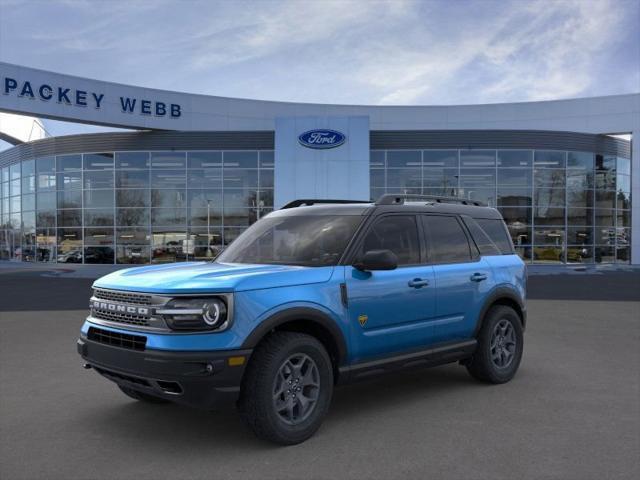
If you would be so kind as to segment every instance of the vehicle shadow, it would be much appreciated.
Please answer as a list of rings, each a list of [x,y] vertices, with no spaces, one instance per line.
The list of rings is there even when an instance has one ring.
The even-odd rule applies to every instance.
[[[173,455],[192,454],[194,443],[204,448],[214,448],[219,453],[238,454],[239,450],[265,451],[280,447],[257,439],[243,423],[237,411],[233,408],[210,412],[169,404],[156,405],[124,400],[124,404],[96,407],[85,413],[87,421],[109,438],[123,438],[135,436],[139,447],[151,451],[165,448],[170,444]],[[401,372],[337,388],[325,423],[319,434],[332,430],[345,422],[370,417],[373,412],[382,415],[394,409],[419,402],[431,402],[444,395],[457,394],[461,391],[482,388],[483,385],[471,379],[462,367],[447,366],[438,368]]]
[[[443,395],[449,395],[457,391],[468,390],[484,386],[468,376],[465,368],[453,363],[449,365],[433,368],[419,368],[406,371],[399,371],[338,388],[334,392],[334,396],[330,416],[332,421],[340,421],[349,417],[361,415],[369,415],[373,410],[382,412],[399,406],[404,407],[419,402],[432,401]]]

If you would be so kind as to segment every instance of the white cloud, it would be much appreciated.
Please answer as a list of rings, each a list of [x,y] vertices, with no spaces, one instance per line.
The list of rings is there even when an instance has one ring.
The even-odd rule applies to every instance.
[[[349,31],[370,25],[380,19],[402,15],[406,10],[407,1],[402,0],[356,1],[336,0],[311,2],[289,1],[277,5],[271,2],[253,4],[258,8],[250,10],[250,15],[244,12],[232,20],[232,25],[228,25],[229,19],[225,19],[222,30],[216,21],[206,30],[198,35],[195,42],[200,44],[192,60],[193,65],[198,68],[209,68],[261,58],[286,50],[291,50],[301,46],[317,45],[316,49],[309,52],[309,57],[300,61],[310,61],[323,55],[323,42],[335,42],[337,38]],[[227,37],[223,40],[227,48],[217,49],[213,44],[221,40],[222,35]]]
[[[461,98],[470,103],[496,102],[514,100],[538,100],[578,96],[589,89],[596,77],[592,69],[594,56],[616,41],[616,29],[624,18],[624,11],[615,7],[613,3],[602,0],[595,2],[565,0],[561,2],[518,2],[503,11],[489,28],[471,29],[471,34],[457,39],[454,45],[446,45],[432,51],[408,50],[397,45],[392,47],[399,53],[389,52],[389,56],[394,58],[389,69],[398,73],[382,84],[375,76],[371,77],[366,70],[371,67],[364,64],[362,80],[386,90],[379,102],[384,104],[426,102],[439,104],[438,99],[452,99]],[[456,92],[454,88],[465,88],[469,83],[473,84],[473,90]],[[476,76],[475,82],[467,82],[470,76]]]
[[[470,2],[394,0],[262,1],[188,1],[33,2],[0,0],[0,59],[73,74],[147,86],[221,95],[296,101],[397,104],[439,104],[539,100],[636,90],[640,89],[640,39],[637,27],[640,3],[636,0],[489,1]],[[605,75],[612,67],[617,69],[617,75]]]
[[[482,96],[491,101],[497,101],[519,96],[527,100],[538,100],[576,96],[587,90],[596,76],[591,69],[595,56],[616,40],[616,27],[623,18],[623,12],[610,2],[601,0],[596,2],[576,1],[558,2],[553,9],[546,3],[532,3],[524,20],[531,19],[515,35],[494,40],[484,54],[498,78],[490,85],[482,89]]]

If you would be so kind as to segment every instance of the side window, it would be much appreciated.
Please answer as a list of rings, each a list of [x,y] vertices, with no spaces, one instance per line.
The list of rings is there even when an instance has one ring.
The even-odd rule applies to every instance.
[[[471,261],[471,255],[470,246],[466,235],[462,227],[456,217],[450,216],[422,215],[430,254],[430,263],[462,263]]]
[[[506,229],[503,221],[499,219],[476,219],[476,221],[493,242],[500,250],[502,254],[508,254],[513,253],[513,248],[511,239]]]
[[[369,231],[367,232],[362,245],[361,254],[371,250],[387,249],[395,253],[398,258],[398,265],[411,265],[420,263],[420,246],[416,220],[414,216],[408,216],[390,215],[382,218],[376,221]]]
[[[482,255],[501,255],[502,253],[500,249],[480,226],[476,222],[473,218],[462,216],[463,220],[469,231],[479,250]]]

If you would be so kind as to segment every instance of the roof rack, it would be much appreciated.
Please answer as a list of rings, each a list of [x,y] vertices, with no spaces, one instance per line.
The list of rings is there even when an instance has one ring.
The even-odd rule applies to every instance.
[[[377,205],[402,205],[408,200],[424,200],[428,203],[449,203],[473,206],[487,206],[483,203],[478,201],[455,197],[428,195],[400,194],[384,194],[374,203]]]
[[[294,200],[284,205],[281,209],[285,209],[296,208],[302,206],[310,206],[316,204],[369,204],[373,202],[367,201],[358,200],[322,199],[297,199],[299,200]]]

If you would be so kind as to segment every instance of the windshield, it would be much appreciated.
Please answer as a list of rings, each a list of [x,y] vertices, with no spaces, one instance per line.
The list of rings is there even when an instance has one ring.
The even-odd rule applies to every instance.
[[[237,238],[215,261],[223,263],[271,264],[278,264],[308,266],[329,266],[336,265],[362,219],[362,216],[351,216],[319,215],[299,216],[283,216],[267,217],[254,224]]]

